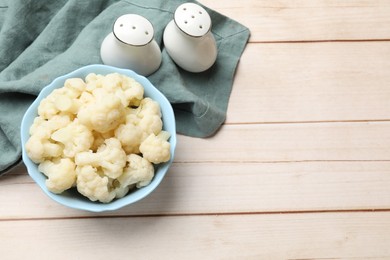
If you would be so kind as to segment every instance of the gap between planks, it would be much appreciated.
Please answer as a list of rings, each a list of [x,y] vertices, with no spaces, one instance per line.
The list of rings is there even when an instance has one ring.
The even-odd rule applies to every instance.
[[[374,163],[390,162],[390,158],[389,160],[304,160],[272,161],[258,161],[254,160],[252,161],[230,160],[217,161],[219,160],[209,161],[174,161],[173,163],[174,165],[185,164],[237,164],[260,164],[258,165],[265,164],[283,164],[306,163],[363,163],[367,162]],[[21,164],[21,165],[17,166],[9,171],[9,174],[5,174],[0,177],[0,188],[1,186],[1,180],[8,178],[12,178],[12,176],[19,176],[28,175],[27,170],[25,166]],[[22,182],[17,184],[26,184],[34,182],[31,178],[31,181]],[[11,184],[14,185],[16,184]]]
[[[226,216],[249,215],[282,215],[309,214],[323,214],[346,213],[365,213],[386,212],[390,212],[390,208],[385,208],[381,209],[364,209],[342,210],[312,210],[290,211],[277,211],[241,212],[231,212],[209,213],[178,213],[156,214],[145,214],[123,215],[100,215],[78,216],[56,217],[39,217],[17,218],[8,218],[0,219],[0,222],[23,221],[39,221],[46,220],[44,221],[55,220],[63,220],[86,219],[103,219],[107,218],[111,219],[122,218],[142,218],[181,217],[190,217],[213,216]]]
[[[342,124],[343,123],[347,124],[354,123],[373,123],[390,122],[390,119],[368,119],[366,120],[333,120],[313,121],[290,121],[292,122],[286,121],[282,121],[252,122],[226,122],[222,125],[262,125],[271,124],[275,125],[294,124],[323,124],[338,123]]]
[[[248,43],[253,44],[300,44],[309,43],[307,44],[314,43],[312,44],[319,43],[340,43],[361,42],[390,42],[390,39],[383,39],[377,38],[379,39],[345,39],[325,40],[287,40],[271,41],[273,40],[267,41],[263,41],[255,40],[253,41],[249,40]]]
[[[62,259],[106,259],[114,254],[129,256],[134,259],[160,259],[164,256],[176,259],[283,259],[348,258],[365,257],[369,258],[389,255],[389,213],[376,213],[330,214],[318,215],[314,214],[278,215],[269,216],[265,215],[211,216],[197,217],[96,219],[76,220],[0,222],[0,228],[3,239],[1,248],[2,254],[10,259],[43,259],[51,259],[54,255]]]

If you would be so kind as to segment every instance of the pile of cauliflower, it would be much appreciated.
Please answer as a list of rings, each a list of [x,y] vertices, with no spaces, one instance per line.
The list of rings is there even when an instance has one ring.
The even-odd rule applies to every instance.
[[[80,78],[72,78],[65,81],[64,86],[51,92],[46,98],[42,100],[38,108],[38,115],[35,119],[30,129],[30,137],[26,144],[26,151],[30,159],[39,165],[38,170],[47,176],[46,183],[48,190],[58,194],[73,187],[77,187],[78,192],[92,200],[107,203],[114,199],[123,197],[133,188],[138,188],[148,185],[154,177],[154,165],[170,160],[170,145],[168,141],[170,134],[162,129],[162,123],[160,106],[156,101],[144,96],[144,87],[132,78],[116,73],[112,73],[104,76],[91,73],[84,80]]]

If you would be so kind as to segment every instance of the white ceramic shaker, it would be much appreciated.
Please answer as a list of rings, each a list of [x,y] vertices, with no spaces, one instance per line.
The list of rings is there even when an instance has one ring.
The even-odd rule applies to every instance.
[[[119,17],[114,23],[112,32],[108,34],[102,42],[100,52],[101,58],[104,64],[122,68],[130,69],[144,76],[148,76],[157,70],[160,66],[162,60],[161,51],[157,43],[154,39],[154,30],[152,24],[145,17],[135,14],[126,14]]]
[[[184,3],[177,8],[174,14],[174,19],[168,23],[164,31],[163,37],[164,45],[169,55],[177,65],[186,70],[192,72],[201,72],[207,70],[215,63],[217,56],[217,48],[215,39],[211,31],[211,20],[210,16],[204,8],[199,5],[192,3]]]

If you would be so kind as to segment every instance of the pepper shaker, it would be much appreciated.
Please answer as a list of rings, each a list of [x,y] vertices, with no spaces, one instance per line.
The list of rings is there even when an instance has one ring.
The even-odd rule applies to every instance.
[[[121,16],[114,22],[112,32],[108,34],[102,42],[100,52],[101,58],[104,64],[122,68],[130,69],[144,76],[148,76],[157,70],[160,66],[162,60],[161,51],[157,43],[154,39],[154,29],[151,23],[145,17],[135,14],[126,14]]]
[[[217,56],[217,48],[215,39],[211,31],[211,20],[210,16],[204,8],[194,3],[184,3],[177,8],[174,14],[174,18],[169,22],[164,31],[163,38],[165,47],[169,55],[177,65],[186,70],[192,72],[201,72],[207,70],[215,63]]]

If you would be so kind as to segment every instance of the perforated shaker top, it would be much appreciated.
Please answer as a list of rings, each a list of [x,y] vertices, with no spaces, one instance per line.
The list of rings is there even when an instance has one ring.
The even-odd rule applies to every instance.
[[[127,44],[136,46],[140,46],[145,45],[152,41],[154,34],[154,30],[151,22],[142,16],[135,14],[126,14],[119,17],[115,22],[113,28],[113,32],[116,38],[120,41]]]
[[[184,3],[177,8],[174,14],[174,20],[177,26],[185,33],[191,36],[196,37],[200,37],[204,35],[210,31],[211,27],[211,20],[210,16],[204,8],[199,5],[192,3]]]

